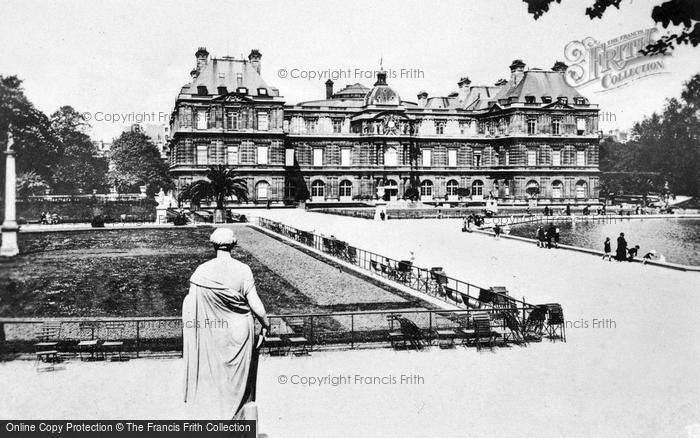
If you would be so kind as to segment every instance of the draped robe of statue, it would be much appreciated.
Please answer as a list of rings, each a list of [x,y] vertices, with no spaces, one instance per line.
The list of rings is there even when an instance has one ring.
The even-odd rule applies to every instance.
[[[246,419],[243,408],[244,404],[255,400],[255,384],[257,363],[253,315],[251,310],[260,316],[265,314],[264,307],[257,294],[252,273],[249,267],[225,254],[200,265],[191,276],[189,293],[183,303],[183,354],[185,365],[184,397],[193,419]]]

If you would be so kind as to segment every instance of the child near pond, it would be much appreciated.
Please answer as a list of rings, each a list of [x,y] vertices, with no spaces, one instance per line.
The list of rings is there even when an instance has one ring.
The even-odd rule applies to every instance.
[[[607,236],[604,242],[604,254],[602,258],[603,261],[607,258],[608,261],[612,261],[611,252],[611,245],[610,238],[608,237]]]

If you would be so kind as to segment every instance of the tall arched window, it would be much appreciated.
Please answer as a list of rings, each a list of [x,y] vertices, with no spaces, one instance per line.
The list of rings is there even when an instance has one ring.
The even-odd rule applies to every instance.
[[[344,180],[340,182],[339,187],[339,196],[342,198],[351,198],[352,196],[352,182],[348,180]]]
[[[530,180],[527,184],[526,187],[526,191],[527,195],[531,198],[536,198],[538,194],[539,195],[540,191],[538,182],[534,180]]]
[[[311,189],[311,194],[312,198],[321,198],[325,197],[325,183],[320,180],[316,180],[312,182]]]
[[[561,181],[557,180],[556,180],[552,182],[552,198],[558,199],[563,197],[563,185]]]
[[[483,191],[484,183],[480,180],[475,180],[472,184],[472,196],[478,198],[483,197]]]
[[[577,182],[575,189],[575,197],[578,199],[583,199],[587,197],[587,183],[581,180]]]
[[[447,183],[446,188],[446,192],[448,196],[455,196],[459,193],[457,193],[459,186],[458,182],[455,180],[449,180]]]
[[[391,147],[385,151],[384,156],[384,165],[388,167],[396,167],[398,164],[398,158],[397,151],[395,148]]]
[[[385,192],[389,197],[390,199],[394,200],[397,198],[398,194],[398,183],[394,180],[386,180],[384,184]]]
[[[269,183],[266,181],[261,181],[256,184],[255,188],[256,198],[258,200],[267,200],[269,196]]]
[[[423,182],[422,180],[420,187],[420,191],[421,197],[432,197],[433,195],[433,182],[429,180],[424,180]]]

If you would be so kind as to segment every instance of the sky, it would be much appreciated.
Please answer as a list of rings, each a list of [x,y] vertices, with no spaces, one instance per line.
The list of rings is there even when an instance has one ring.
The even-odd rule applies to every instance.
[[[566,61],[564,51],[569,42],[591,37],[600,42],[654,26],[650,12],[656,0],[623,0],[619,11],[612,8],[601,20],[591,20],[583,13],[592,0],[563,0],[537,21],[527,13],[527,5],[519,0],[429,0],[337,1],[333,0],[253,1],[52,1],[0,0],[0,74],[22,78],[26,95],[41,110],[49,114],[65,104],[90,115],[92,138],[108,141],[120,134],[129,119],[166,123],[180,87],[188,82],[197,48],[204,45],[213,56],[246,57],[254,47],[262,53],[262,77],[271,86],[276,86],[288,104],[325,97],[325,77],[311,79],[298,77],[312,71],[351,71],[336,82],[336,89],[356,81],[371,86],[375,80],[364,73],[382,67],[400,74],[403,68],[407,77],[389,77],[389,83],[405,100],[415,101],[417,92],[425,90],[433,97],[456,90],[459,77],[468,76],[474,84],[492,85],[499,78],[510,78],[509,65],[515,59],[521,59],[530,67],[549,69],[557,60]],[[601,108],[601,130],[627,129],[644,117],[662,110],[666,98],[679,96],[684,82],[700,71],[700,48],[681,47],[663,61],[662,73],[630,82],[627,86],[602,92],[599,81],[578,90]],[[667,32],[660,27],[659,36]]]

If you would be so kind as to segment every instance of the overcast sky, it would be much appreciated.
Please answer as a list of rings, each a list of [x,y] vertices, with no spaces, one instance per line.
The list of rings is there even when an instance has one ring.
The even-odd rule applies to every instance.
[[[26,94],[37,107],[49,114],[62,105],[71,105],[81,112],[170,114],[178,89],[188,81],[197,46],[206,46],[212,55],[247,56],[253,47],[262,53],[262,75],[269,85],[278,87],[288,104],[324,97],[324,80],[290,79],[291,71],[354,69],[366,70],[377,69],[382,58],[384,69],[420,69],[419,77],[388,79],[404,100],[413,100],[420,89],[432,95],[445,95],[454,90],[460,76],[469,76],[473,84],[492,84],[499,78],[508,78],[510,61],[519,57],[530,67],[550,68],[556,60],[564,60],[564,47],[571,41],[591,37],[601,41],[653,26],[650,14],[654,1],[623,0],[620,11],[610,10],[603,20],[592,21],[584,15],[585,6],[593,1],[565,0],[536,22],[527,12],[527,5],[520,0],[448,1],[385,0],[381,1],[195,1],[191,2],[123,1],[2,1],[0,28],[0,75],[16,75],[23,79]],[[683,47],[664,60],[666,73],[636,81],[626,87],[601,93],[595,85],[580,90],[591,102],[599,104],[602,112],[614,114],[614,120],[601,122],[601,129],[627,128],[645,115],[662,109],[666,97],[679,95],[683,83],[700,70],[700,49]],[[93,122],[92,136],[106,141],[119,134],[125,123]],[[359,81],[371,86],[373,79],[351,78],[338,80],[335,88]],[[288,77],[279,78],[279,69],[287,69]]]

